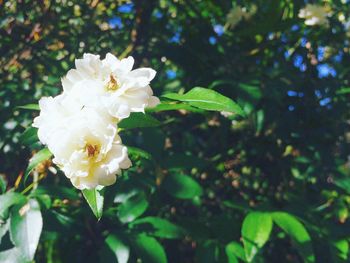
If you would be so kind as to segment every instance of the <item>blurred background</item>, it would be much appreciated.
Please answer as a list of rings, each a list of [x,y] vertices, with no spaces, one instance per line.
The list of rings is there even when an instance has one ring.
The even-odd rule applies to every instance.
[[[123,132],[121,136],[126,144],[144,150],[143,155],[131,151],[134,166],[109,192],[111,203],[106,205],[105,217],[98,223],[66,178],[47,163],[41,190],[49,196],[50,206],[44,213],[44,230],[36,257],[37,262],[116,262],[105,240],[107,233],[118,233],[132,244],[129,262],[136,262],[145,249],[138,241],[129,240],[136,232],[148,232],[127,224],[113,200],[124,200],[124,193],[135,188],[141,191],[141,198],[123,209],[137,218],[142,215],[165,218],[181,226],[187,232],[180,238],[168,239],[161,236],[155,247],[161,244],[169,262],[238,262],[226,255],[228,242],[240,242],[242,221],[247,211],[285,211],[297,217],[305,226],[311,237],[316,262],[348,262],[350,231],[349,217],[350,191],[349,134],[350,61],[350,2],[346,0],[311,1],[326,8],[326,23],[309,25],[298,13],[310,1],[292,0],[258,0],[254,1],[204,0],[93,1],[51,0],[0,0],[0,173],[10,188],[16,186],[16,180],[24,173],[31,155],[40,148],[35,133],[29,128],[37,112],[17,108],[23,105],[37,102],[42,96],[54,96],[61,92],[60,79],[85,52],[99,54],[103,58],[108,51],[119,57],[135,56],[136,66],[153,67],[158,73],[151,86],[157,96],[170,92],[184,92],[196,86],[214,89],[238,102],[247,114],[246,119],[223,113],[195,113],[182,110],[156,113],[152,115],[164,123],[160,128],[149,128]],[[276,226],[269,240],[256,258],[256,262],[308,262],[289,237]],[[184,192],[170,193],[177,182],[162,183],[162,174],[185,174],[191,178],[188,189]],[[162,262],[150,257],[142,262]],[[153,161],[147,160],[148,154],[152,155]]]

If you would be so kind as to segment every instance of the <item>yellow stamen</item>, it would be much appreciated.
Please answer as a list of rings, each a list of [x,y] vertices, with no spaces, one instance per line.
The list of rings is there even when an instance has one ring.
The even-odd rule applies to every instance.
[[[99,147],[100,146],[96,145],[87,144],[85,147],[86,151],[88,155],[88,157],[92,157],[96,156],[99,152]]]
[[[117,80],[115,79],[113,75],[110,75],[110,80],[107,85],[106,88],[109,91],[114,91],[116,90],[120,87]]]

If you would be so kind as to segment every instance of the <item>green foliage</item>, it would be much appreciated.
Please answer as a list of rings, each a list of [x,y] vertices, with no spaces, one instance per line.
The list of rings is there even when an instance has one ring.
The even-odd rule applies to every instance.
[[[273,221],[288,234],[291,238],[297,247],[303,258],[305,262],[315,262],[315,259],[312,246],[311,239],[308,233],[302,224],[294,217],[284,212],[276,212],[272,214]]]
[[[123,241],[119,239],[117,235],[111,234],[109,235],[108,235],[105,241],[109,248],[112,250],[116,257],[118,261],[118,263],[127,263],[129,258],[130,250],[130,249]]]
[[[30,173],[41,163],[51,158],[52,154],[46,147],[35,154],[33,156],[29,161],[29,163],[24,176],[24,181],[26,181]]]
[[[308,26],[298,14],[308,1],[275,0],[237,1],[222,0],[180,1],[160,0],[138,1],[18,1],[0,1],[0,124],[0,262],[16,263],[29,262],[149,262],[287,262],[349,262],[350,156],[349,116],[350,108],[350,62],[349,29],[345,22],[350,20],[350,5],[344,1],[312,1],[316,4],[325,4],[332,10],[328,16],[329,26]],[[38,100],[43,96],[56,96],[61,90],[60,80],[86,51],[102,56],[109,52],[121,57],[133,56],[137,67],[152,67],[158,72],[151,85],[155,95],[161,98],[161,104],[142,113],[135,113],[118,125],[122,140],[127,145],[132,167],[119,176],[115,185],[101,189],[79,191],[72,186],[60,169],[51,160],[51,153],[38,142],[37,129],[32,127],[32,119],[38,115]],[[227,16],[231,9],[240,5],[250,11],[255,4],[258,11],[249,18],[243,18],[234,26],[228,24]]]
[[[142,128],[147,127],[155,127],[160,125],[160,122],[152,116],[141,113],[132,113],[130,117],[121,121],[118,126],[119,128],[126,129]]]
[[[137,235],[132,241],[134,249],[136,250],[136,252],[144,262],[149,263],[166,263],[167,261],[166,253],[165,253],[164,249],[160,243],[154,238],[143,234],[139,235]]]
[[[129,197],[122,202],[119,207],[118,216],[121,221],[121,222],[126,223],[134,221],[136,218],[140,216],[145,212],[149,205],[144,192],[140,191]]]
[[[38,246],[39,240],[41,234],[43,223],[42,217],[39,206],[38,202],[34,199],[30,199],[24,206],[19,206],[15,207],[11,214],[10,225],[10,233],[11,239],[13,243],[21,252],[23,258],[27,261],[33,260],[37,246]]]
[[[83,195],[90,207],[92,211],[98,220],[102,217],[103,212],[104,198],[103,193],[104,191],[103,187],[98,187],[100,188],[92,189],[86,189],[82,190]]]
[[[189,91],[185,94],[178,94],[172,93],[163,95],[163,97],[174,100],[185,102],[191,105],[191,106],[199,108],[204,110],[219,111],[225,111],[235,113],[241,115],[245,115],[241,108],[235,102],[228,98],[215,91],[199,87],[195,87]]]
[[[145,217],[134,221],[130,226],[136,230],[144,232],[150,235],[162,238],[172,239],[176,239],[184,237],[185,232],[184,229],[164,219],[155,217]]]
[[[186,175],[178,174],[170,174],[164,179],[163,184],[164,189],[171,195],[178,198],[183,199],[191,199],[202,194],[203,191],[200,185],[194,180],[190,177]]]
[[[252,262],[254,257],[260,248],[262,248],[269,238],[273,225],[271,216],[267,213],[255,212],[250,212],[246,217],[243,222],[242,229],[242,234],[245,252],[246,258],[248,262]]]

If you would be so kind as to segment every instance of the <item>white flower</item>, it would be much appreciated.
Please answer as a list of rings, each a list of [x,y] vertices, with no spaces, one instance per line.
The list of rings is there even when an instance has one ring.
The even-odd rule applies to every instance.
[[[248,20],[255,14],[257,10],[257,6],[256,5],[252,5],[250,9],[248,11],[246,7],[242,7],[238,5],[238,6],[235,7],[231,9],[227,16],[227,20],[226,27],[234,28],[242,19]]]
[[[83,59],[78,59],[75,61],[76,69],[72,69],[67,73],[66,77],[62,79],[63,91],[79,100],[82,105],[89,106],[105,110],[112,116],[119,119],[128,118],[131,112],[144,112],[146,107],[154,107],[159,103],[159,99],[153,95],[153,91],[149,85],[151,80],[155,77],[156,72],[152,69],[148,68],[141,68],[132,70],[134,59],[130,57],[120,60],[108,52],[105,59],[101,60],[98,55],[84,54]]]
[[[304,8],[299,11],[299,15],[298,16],[305,19],[305,24],[309,26],[320,25],[329,26],[329,22],[327,18],[328,16],[328,8],[323,6],[310,4],[307,4]]]
[[[225,111],[221,111],[220,113],[223,117],[228,118],[234,115],[234,113]]]
[[[40,115],[34,119],[33,126],[38,128],[38,136],[40,141],[44,144],[48,144],[53,133],[58,129],[67,125],[67,119],[73,114],[81,109],[81,106],[71,99],[64,94],[62,94],[55,97],[44,97],[39,100]]]
[[[127,148],[121,144],[121,140],[117,133],[117,127],[111,120],[110,116],[93,108],[87,106],[83,107],[75,102],[71,97],[64,93],[54,98],[42,98],[39,103],[41,109],[40,116],[35,118],[33,126],[38,128],[39,139],[46,144],[54,156],[53,162],[57,164],[71,181],[74,186],[79,189],[94,188],[100,185],[107,186],[116,182],[116,174],[120,174],[121,170],[129,168],[131,164],[127,154]]]

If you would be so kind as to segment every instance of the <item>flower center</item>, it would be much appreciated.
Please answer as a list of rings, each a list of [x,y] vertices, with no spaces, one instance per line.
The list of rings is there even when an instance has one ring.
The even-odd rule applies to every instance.
[[[85,149],[86,152],[89,158],[92,158],[98,155],[100,151],[100,149],[99,145],[86,144]]]
[[[110,79],[108,83],[107,84],[106,89],[109,91],[114,91],[118,89],[119,87],[120,89],[120,86],[116,78],[112,75],[110,75]]]

